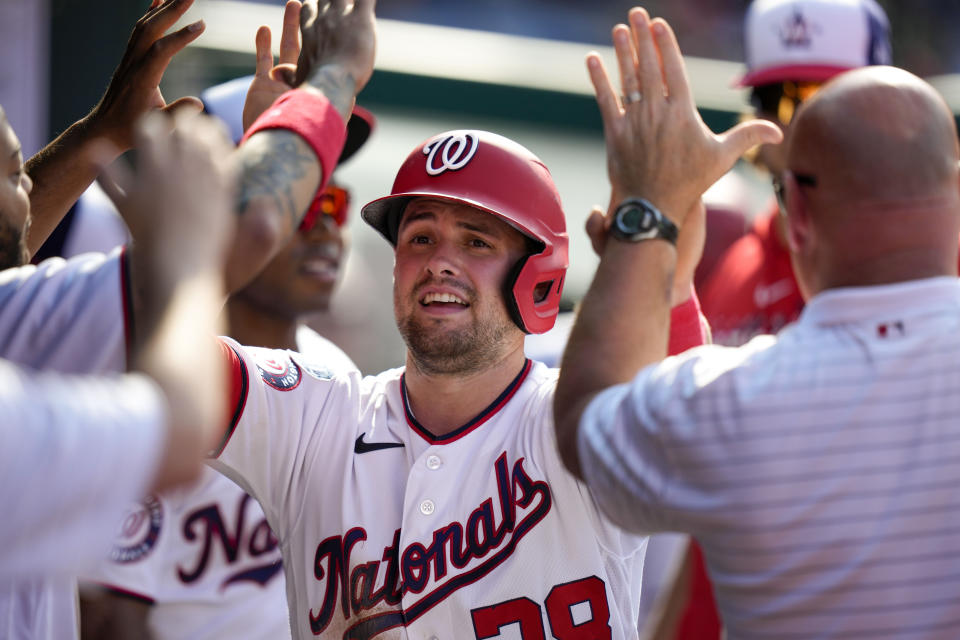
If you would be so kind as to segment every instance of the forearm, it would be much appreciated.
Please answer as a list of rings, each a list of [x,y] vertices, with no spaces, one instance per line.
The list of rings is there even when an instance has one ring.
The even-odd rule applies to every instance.
[[[70,208],[97,177],[99,168],[91,151],[98,134],[96,122],[88,116],[75,123],[26,162],[26,169],[34,184],[30,197],[32,218],[27,240],[31,255],[35,254],[59,223]]]
[[[221,434],[226,393],[225,368],[214,336],[223,332],[218,319],[223,293],[219,271],[209,270],[186,279],[178,284],[155,331],[136,355],[134,366],[154,379],[164,393],[168,409],[168,431],[158,475],[154,480],[153,490],[158,491],[194,479],[199,472],[201,455],[215,445]],[[197,391],[198,383],[205,391],[201,395]]]
[[[604,388],[631,380],[642,367],[661,360],[666,356],[670,324],[670,303],[676,257],[676,249],[669,242],[655,240],[638,243],[608,242],[593,281],[584,299],[563,357],[555,400],[555,421],[561,454],[570,470],[580,476],[576,444],[576,434],[581,415],[592,398]]]
[[[284,129],[270,129],[255,133],[237,151],[241,170],[239,191],[236,207],[238,219],[236,236],[228,255],[226,271],[226,282],[229,293],[238,290],[248,283],[292,237],[299,226],[321,183],[322,168],[316,154],[304,139],[292,131]]]

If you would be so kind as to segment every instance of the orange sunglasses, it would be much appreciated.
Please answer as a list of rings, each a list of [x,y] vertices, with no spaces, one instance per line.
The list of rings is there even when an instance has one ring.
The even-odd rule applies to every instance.
[[[317,195],[314,203],[311,209],[318,207],[320,214],[331,216],[338,227],[342,227],[346,224],[350,200],[349,190],[334,184],[329,184],[324,190]],[[314,226],[316,222],[319,218],[315,218]]]

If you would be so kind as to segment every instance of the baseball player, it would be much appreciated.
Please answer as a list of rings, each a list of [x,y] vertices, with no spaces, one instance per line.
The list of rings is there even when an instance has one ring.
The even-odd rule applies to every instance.
[[[408,348],[407,366],[364,379],[355,373],[336,373],[304,354],[247,347],[225,338],[223,346],[235,379],[235,417],[212,464],[257,498],[278,537],[284,557],[292,632],[297,638],[494,637],[511,624],[525,637],[635,637],[644,537],[623,535],[598,514],[590,494],[562,469],[553,435],[550,407],[557,373],[523,357],[523,334],[548,330],[556,317],[567,261],[567,239],[563,212],[549,172],[534,155],[510,140],[483,131],[455,131],[438,135],[417,146],[399,169],[391,195],[364,206],[362,216],[395,247],[394,313]],[[674,335],[678,349],[701,340],[696,304],[689,299],[675,310]]]

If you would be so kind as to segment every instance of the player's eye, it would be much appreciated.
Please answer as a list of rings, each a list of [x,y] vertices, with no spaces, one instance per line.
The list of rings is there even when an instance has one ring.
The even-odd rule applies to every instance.
[[[469,240],[469,245],[473,248],[491,248],[491,245],[482,239],[478,238],[473,238]]]

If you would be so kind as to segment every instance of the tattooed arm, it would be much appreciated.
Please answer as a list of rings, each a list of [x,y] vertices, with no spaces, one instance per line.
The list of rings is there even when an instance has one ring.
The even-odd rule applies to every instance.
[[[314,196],[321,180],[321,168],[316,155],[307,143],[294,132],[282,129],[271,129],[254,134],[238,151],[241,175],[237,206],[239,218],[237,236],[228,258],[226,270],[227,291],[237,291],[257,275],[294,233]]]
[[[269,129],[256,132],[237,151],[241,169],[240,190],[237,208],[239,217],[238,234],[227,264],[227,291],[235,291],[247,284],[288,241],[298,227],[319,187],[324,171],[313,149],[297,133],[282,129]],[[349,119],[356,95],[365,85],[372,74],[375,48],[374,0],[355,0],[351,8],[334,10],[334,2],[319,12],[316,0],[305,0],[300,11],[302,45],[297,63],[294,85],[299,91],[318,92],[327,98],[345,122]]]

